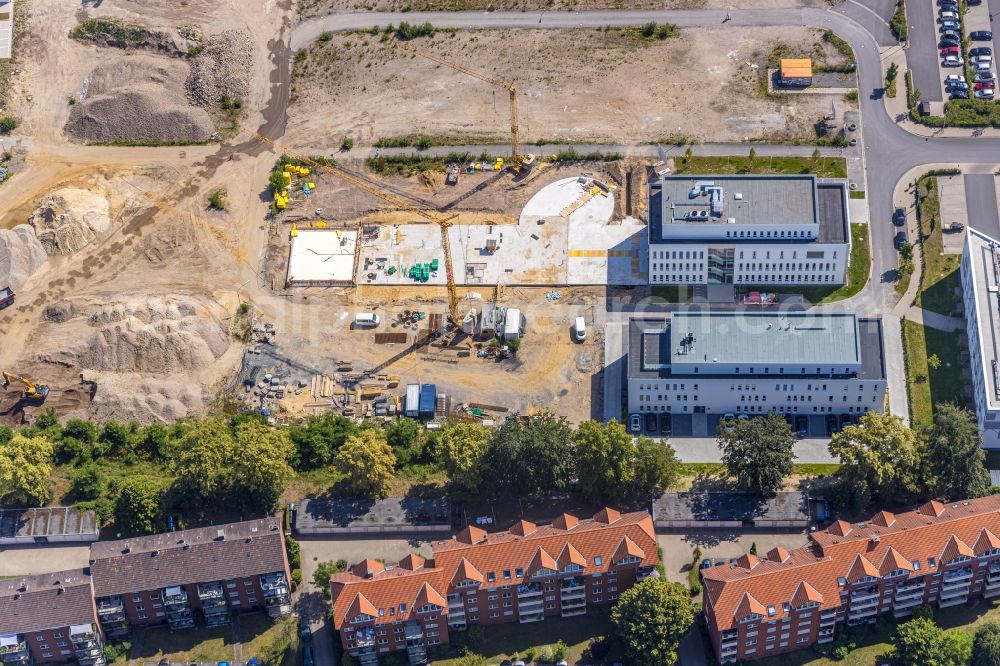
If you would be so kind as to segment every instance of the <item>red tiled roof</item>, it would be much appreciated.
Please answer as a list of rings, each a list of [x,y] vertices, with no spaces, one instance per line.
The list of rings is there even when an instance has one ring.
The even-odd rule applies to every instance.
[[[559,570],[559,567],[554,558],[540,546],[539,546],[532,558],[526,570],[526,574],[530,576],[542,569],[547,569],[553,571]]]
[[[810,545],[791,551],[787,560],[770,557],[750,570],[736,565],[713,567],[704,571],[706,606],[714,611],[716,627],[721,630],[731,628],[735,611],[747,593],[763,604],[775,605],[781,615],[781,603],[790,602],[801,582],[806,581],[824,598],[823,608],[834,608],[840,605],[840,577],[852,582],[864,576],[881,577],[889,568],[906,570],[909,576],[925,575],[959,555],[972,556],[989,544],[1000,544],[995,535],[1000,535],[1000,496],[990,496],[972,500],[948,504],[929,502],[914,510],[896,514],[891,522],[877,515],[871,521],[854,524],[838,521],[825,530],[809,534]],[[914,571],[913,562],[921,562],[920,570]],[[976,551],[969,547],[970,543],[976,543]],[[883,573],[874,563],[880,563]]]
[[[374,617],[378,617],[378,611],[374,605],[362,594],[358,593],[354,598],[351,604],[348,608],[346,616],[349,618],[353,618],[360,614],[365,614]]]
[[[789,551],[783,547],[777,546],[767,553],[768,559],[773,561],[782,562],[786,561],[790,556]]]
[[[740,556],[736,561],[736,566],[749,570],[751,570],[761,562],[758,557],[752,553],[748,553]]]
[[[402,565],[366,579],[347,572],[331,576],[332,618],[338,630],[349,616],[349,607],[359,592],[381,611],[376,616],[379,623],[407,620],[412,608],[400,609],[400,603],[407,604],[416,598],[425,582],[440,594],[446,594],[454,583],[469,579],[489,585],[519,585],[530,575],[529,564],[533,562],[557,570],[565,566],[564,560],[583,567],[583,575],[606,573],[615,566],[615,553],[620,547],[643,559],[639,566],[652,566],[658,562],[655,534],[651,517],[645,511],[623,514],[611,510],[611,524],[592,519],[579,521],[572,516],[562,516],[551,525],[539,526],[525,537],[509,531],[487,534],[477,529],[465,531],[454,539],[432,543],[434,556],[414,571]],[[497,582],[488,582],[488,575]]]
[[[516,523],[510,528],[510,532],[519,536],[527,536],[533,533],[537,528],[535,524],[525,520],[521,520]]]
[[[413,607],[418,609],[428,604],[435,605],[443,608],[447,608],[447,602],[444,596],[428,583],[424,582],[419,591],[413,604]]]
[[[411,571],[419,569],[424,566],[426,559],[416,553],[410,553],[399,562],[399,567],[403,569],[411,570]]]
[[[735,611],[734,619],[740,620],[752,614],[763,616],[767,615],[767,609],[749,593],[744,593]]]
[[[383,563],[377,560],[371,559],[365,559],[351,567],[351,570],[353,574],[363,578],[376,576],[384,571],[385,567]]]
[[[455,537],[457,541],[468,544],[477,544],[485,538],[487,533],[483,530],[474,526],[470,525],[460,531]]]
[[[806,581],[801,581],[791,599],[791,606],[796,609],[800,608],[810,602],[822,604],[824,599],[822,594]]]
[[[607,524],[615,523],[622,515],[617,511],[608,507],[605,507],[593,517],[594,521]]]
[[[876,514],[871,519],[871,523],[885,527],[890,527],[895,521],[895,516],[890,512],[883,510]]]
[[[977,556],[982,554],[990,550],[1000,549],[1000,539],[991,531],[984,527],[981,531],[979,536],[976,541],[974,546],[974,550]]]

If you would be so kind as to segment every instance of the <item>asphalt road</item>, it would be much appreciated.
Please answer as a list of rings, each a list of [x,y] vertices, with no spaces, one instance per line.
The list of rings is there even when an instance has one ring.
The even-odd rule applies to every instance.
[[[991,174],[964,175],[965,197],[969,223],[971,227],[986,234],[995,239],[1000,239],[1000,214],[998,214],[995,183],[995,177]],[[947,224],[947,218],[943,222]]]
[[[907,14],[909,26],[907,57],[907,63],[912,72],[914,87],[921,92],[921,99],[936,101],[943,101],[942,79],[937,46],[938,42],[937,9],[936,0],[920,0],[907,2]],[[963,73],[962,68],[953,68],[958,75]],[[902,80],[896,85],[902,85]]]

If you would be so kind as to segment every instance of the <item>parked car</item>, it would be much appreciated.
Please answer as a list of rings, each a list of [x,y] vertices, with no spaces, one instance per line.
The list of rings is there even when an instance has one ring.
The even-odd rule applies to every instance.
[[[978,6],[982,4],[982,0],[967,0],[967,5],[970,6]]]
[[[960,82],[964,83],[966,80],[964,75],[956,74],[951,74],[946,76],[944,80],[946,85],[952,82]]]
[[[995,76],[991,70],[977,73],[974,79],[974,83],[991,83],[995,82]]]
[[[655,434],[657,432],[658,426],[657,414],[653,413],[646,413],[645,418],[645,428],[647,433]]]
[[[660,421],[660,434],[666,436],[671,435],[672,431],[672,418],[671,414],[667,413],[662,413],[659,415]]]
[[[950,92],[949,97],[950,100],[968,99],[969,95],[967,90],[957,90]]]
[[[808,420],[806,416],[802,415],[795,416],[795,429],[799,437],[805,437],[808,432]]]
[[[941,48],[952,46],[960,46],[960,40],[956,37],[942,37],[939,42],[938,47]]]
[[[954,82],[945,87],[949,92],[958,91],[968,91],[968,84],[961,82]]]
[[[948,47],[940,49],[940,54],[942,57],[959,55],[960,51],[956,45],[952,47]]]
[[[954,55],[950,55],[942,58],[942,66],[949,67],[958,67],[964,65],[964,59],[960,56]]]
[[[960,30],[961,26],[957,21],[947,20],[941,22],[939,26],[939,32],[942,32],[954,30]]]
[[[838,432],[838,420],[836,416],[832,414],[828,414],[826,417],[826,426],[828,433],[832,434]]]
[[[956,4],[954,0],[938,0],[937,3],[939,6]]]
[[[992,56],[992,51],[990,47],[976,47],[969,49],[969,56],[973,57],[986,56]]]
[[[966,224],[959,222],[951,222],[948,226],[943,228],[943,231],[948,232],[959,232],[964,230]]]
[[[974,63],[970,64],[970,69],[973,71],[991,71],[992,63],[982,62],[980,63]]]
[[[894,245],[897,250],[901,250],[904,244],[908,242],[907,236],[905,231],[899,231],[895,236],[894,241]]]
[[[979,55],[970,59],[970,62],[977,63],[977,64],[982,63],[992,63],[992,55]]]
[[[639,434],[641,431],[641,416],[638,414],[631,414],[629,418],[629,431],[635,434]]]
[[[940,4],[939,10],[943,11],[958,12],[958,5],[953,2],[946,2]]]
[[[973,31],[969,33],[970,40],[974,41],[992,41],[992,31]]]
[[[961,36],[958,32],[954,31],[947,31],[940,34],[940,39],[953,39],[961,42]]]
[[[957,12],[944,10],[939,10],[938,17],[938,21],[939,23],[947,21],[957,22],[959,20],[959,16]]]
[[[699,570],[703,570],[712,567],[712,560],[709,558],[704,558],[701,562],[699,566]]]
[[[979,99],[993,99],[995,96],[995,88],[985,88],[980,90],[976,90],[974,93],[975,97]]]
[[[892,217],[892,221],[893,225],[898,226],[904,226],[906,222],[906,216],[904,208],[896,208],[893,213]]]
[[[979,90],[995,88],[996,82],[992,80],[986,81],[978,82],[974,83],[974,89],[978,91]]]

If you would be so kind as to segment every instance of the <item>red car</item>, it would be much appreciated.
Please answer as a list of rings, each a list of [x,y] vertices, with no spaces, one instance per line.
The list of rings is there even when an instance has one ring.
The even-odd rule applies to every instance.
[[[978,82],[974,84],[974,89],[977,90],[991,89],[995,89],[995,82]]]
[[[940,55],[943,57],[951,55],[959,55],[959,47],[951,47],[941,48]]]

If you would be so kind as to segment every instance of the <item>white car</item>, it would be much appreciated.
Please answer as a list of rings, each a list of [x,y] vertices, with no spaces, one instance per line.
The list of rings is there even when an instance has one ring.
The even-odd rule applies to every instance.
[[[995,92],[993,88],[983,88],[974,92],[975,98],[986,99],[993,99],[995,95]]]
[[[980,71],[978,72],[987,71],[991,71],[991,63],[974,63],[969,66],[974,71]]]
[[[951,21],[958,21],[959,17],[957,13],[950,11],[941,10],[943,11],[939,11],[939,17],[938,22]]]
[[[945,81],[946,85],[957,82],[958,83],[965,83],[966,81],[964,75],[953,74],[946,76]]]
[[[979,63],[992,63],[992,55],[980,55],[972,58],[970,62]]]
[[[573,333],[574,339],[578,342],[583,342],[586,338],[586,327],[584,317],[576,317],[573,329]]]
[[[960,56],[950,55],[944,57],[941,62],[942,66],[947,67],[958,67],[964,65],[964,59]]]

